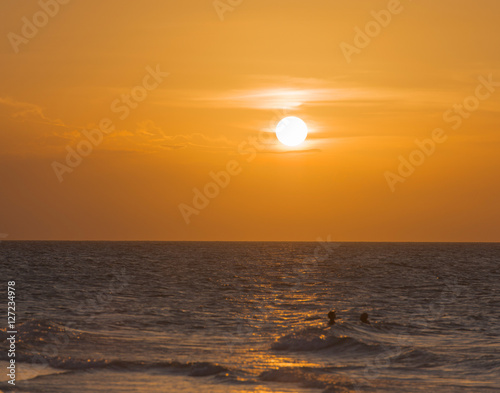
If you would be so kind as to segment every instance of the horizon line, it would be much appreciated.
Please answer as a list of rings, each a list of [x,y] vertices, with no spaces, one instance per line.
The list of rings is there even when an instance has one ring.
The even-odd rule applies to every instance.
[[[61,240],[47,239],[1,239],[0,243],[5,242],[131,242],[156,242],[173,243],[175,242],[192,243],[241,243],[315,243],[319,240],[112,240],[94,239],[70,240],[66,239]],[[474,243],[483,244],[498,244],[500,241],[376,241],[354,240],[348,240],[346,241],[328,241],[328,243],[413,243],[420,244],[425,243],[448,244]]]

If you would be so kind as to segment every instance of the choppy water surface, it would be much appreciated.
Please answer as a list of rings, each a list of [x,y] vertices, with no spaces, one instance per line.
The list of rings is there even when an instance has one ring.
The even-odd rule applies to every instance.
[[[18,390],[24,392],[420,392],[499,392],[500,383],[500,244],[239,243],[113,242],[1,242],[0,249],[1,285],[6,288],[8,280],[16,280]],[[336,309],[338,320],[333,327],[328,327],[326,315],[330,309]],[[0,390],[12,390],[6,376],[0,376]],[[371,325],[362,324],[358,318],[363,311],[370,315]],[[1,367],[5,370],[7,354],[5,345],[0,356]],[[0,336],[5,344],[6,321],[0,323]],[[6,314],[7,299],[2,302],[2,315]]]

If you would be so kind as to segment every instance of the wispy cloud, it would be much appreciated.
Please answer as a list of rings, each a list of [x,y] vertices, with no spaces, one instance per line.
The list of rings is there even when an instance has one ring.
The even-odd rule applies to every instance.
[[[245,139],[237,139],[231,140],[224,136],[212,137],[200,132],[188,134],[170,134],[151,120],[147,120],[137,124],[137,128],[133,132],[127,131],[119,131],[115,137],[121,140],[113,145],[119,150],[150,152],[164,150],[171,151],[191,148],[206,151],[216,151],[225,152],[232,155],[238,155],[238,146],[242,143],[248,142],[250,135]],[[259,141],[259,151],[266,154],[311,153],[320,152],[321,150],[308,147],[291,150],[283,148],[281,144],[268,141]],[[252,138],[258,138],[260,132],[254,129]]]
[[[210,137],[201,132],[196,132],[188,134],[174,134],[157,125],[153,120],[146,120],[138,123],[136,128],[132,132],[126,131],[117,133],[117,137],[122,138],[124,135],[136,148],[153,150],[178,150],[188,148],[188,147],[209,150],[225,150],[232,149],[236,146],[236,142],[230,140],[224,136]]]
[[[238,109],[271,110],[280,109],[297,110],[306,107],[338,107],[377,108],[377,113],[381,113],[377,106],[384,105],[393,112],[399,112],[403,109],[407,110],[427,108],[433,110],[438,110],[453,103],[465,93],[470,86],[471,80],[463,81],[458,88],[453,85],[449,85],[442,81],[440,85],[430,86],[406,85],[397,83],[397,80],[381,80],[375,75],[369,74],[358,80],[353,80],[353,76],[345,76],[334,79],[302,78],[286,76],[262,76],[252,75],[246,77],[231,89],[183,90],[169,90],[156,104],[174,107],[226,109]]]
[[[63,121],[59,119],[52,119],[45,115],[43,108],[38,105],[31,103],[23,102],[15,100],[9,97],[0,97],[0,106],[4,107],[9,116],[15,119],[22,121],[36,122],[38,123],[47,124],[64,127],[65,125]]]
[[[304,105],[323,105],[335,103],[343,103],[347,101],[356,101],[363,97],[367,99],[373,96],[373,92],[371,93],[365,89],[341,86],[337,83],[320,79],[260,76],[250,76],[242,83],[244,87],[227,90],[169,91],[169,98],[162,101],[161,104],[172,106],[219,108],[234,108],[267,110],[280,109],[296,109]],[[385,98],[378,94],[377,100]]]

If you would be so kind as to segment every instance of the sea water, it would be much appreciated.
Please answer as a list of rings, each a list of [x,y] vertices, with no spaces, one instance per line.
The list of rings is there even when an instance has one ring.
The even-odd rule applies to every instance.
[[[0,243],[0,272],[3,297],[0,301],[2,308],[0,362],[0,390],[30,392],[435,392],[499,392],[500,384],[500,244],[414,243],[186,242],[21,242],[5,241]],[[8,384],[7,281],[15,281],[16,325],[16,386]],[[328,325],[328,311],[336,310],[336,324]],[[360,323],[360,313],[368,312],[370,324]]]

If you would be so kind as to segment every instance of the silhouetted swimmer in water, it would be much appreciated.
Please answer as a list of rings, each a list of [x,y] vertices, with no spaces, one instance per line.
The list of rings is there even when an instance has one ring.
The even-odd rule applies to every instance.
[[[335,310],[334,312],[333,310],[328,313],[329,323],[328,323],[330,326],[335,324],[335,320],[336,316]]]
[[[360,320],[361,322],[366,324],[370,324],[370,321],[368,319],[368,314],[366,313],[362,313],[360,316]]]

